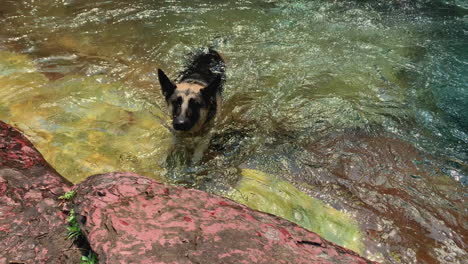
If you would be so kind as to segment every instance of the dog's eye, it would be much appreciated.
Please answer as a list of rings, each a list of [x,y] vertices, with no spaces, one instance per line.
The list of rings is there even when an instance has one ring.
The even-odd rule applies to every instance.
[[[201,106],[201,104],[195,100],[194,99],[190,99],[189,102],[189,106],[192,108],[200,108]]]
[[[173,117],[175,117],[179,115],[181,111],[182,97],[177,97],[176,99],[172,101],[172,113]]]
[[[183,100],[182,97],[176,97],[178,98],[174,101],[174,105],[178,105],[177,106],[181,105]]]

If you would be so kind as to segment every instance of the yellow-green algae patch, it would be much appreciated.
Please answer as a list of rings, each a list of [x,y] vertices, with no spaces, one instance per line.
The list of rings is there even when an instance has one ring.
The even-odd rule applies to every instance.
[[[27,56],[6,52],[0,52],[0,119],[5,121],[22,130],[57,171],[72,182],[78,182],[93,174],[115,171],[131,171],[159,179],[165,157],[169,150],[171,141],[170,132],[162,125],[164,116],[158,108],[138,98],[120,83],[107,81],[103,76],[86,77],[77,75],[66,77],[56,81],[50,81],[42,74],[37,72],[35,65]]]
[[[242,169],[242,178],[235,190],[229,193],[227,197],[257,210],[273,214],[279,216],[296,223],[301,226],[320,235],[326,239],[342,246],[353,250],[359,253],[363,252],[362,234],[357,223],[352,217],[329,206],[319,200],[313,198],[295,188],[293,185],[274,176],[260,171],[249,169]]]

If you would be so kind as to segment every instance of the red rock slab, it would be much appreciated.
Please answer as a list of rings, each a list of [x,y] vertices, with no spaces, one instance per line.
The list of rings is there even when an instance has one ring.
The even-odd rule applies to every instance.
[[[72,241],[67,241],[66,216],[62,213],[59,203],[58,197],[70,189],[71,184],[50,167],[39,152],[33,146],[19,131],[0,121],[0,264],[7,263],[77,263],[81,255],[80,251],[71,245]]]
[[[230,200],[200,191],[164,185],[148,178],[129,173],[109,173],[91,177],[76,186],[78,195],[75,201],[75,209],[78,215],[78,220],[92,248],[98,255],[100,263],[177,263],[181,264],[190,263],[232,263],[261,264],[284,263],[305,264],[322,263],[374,263],[359,256],[355,253],[323,239],[316,234],[278,217],[249,209]]]

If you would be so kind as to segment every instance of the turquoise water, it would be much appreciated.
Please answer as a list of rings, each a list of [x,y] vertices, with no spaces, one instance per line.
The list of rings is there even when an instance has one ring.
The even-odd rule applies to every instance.
[[[225,193],[233,189],[242,177],[240,170],[247,168],[263,170],[288,181],[304,192],[354,216],[364,230],[365,256],[387,263],[461,263],[466,254],[466,189],[468,170],[468,7],[465,1],[391,0],[361,1],[130,1],[51,0],[35,1],[0,1],[0,49],[9,54],[0,56],[5,63],[0,68],[0,118],[21,128],[64,176],[76,182],[91,174],[115,170],[129,170],[160,179],[217,193]],[[228,65],[223,110],[215,128],[212,142],[201,165],[168,170],[164,161],[172,140],[166,128],[165,105],[157,82],[156,68],[163,68],[172,78],[180,70],[188,52],[211,44],[225,56]]]

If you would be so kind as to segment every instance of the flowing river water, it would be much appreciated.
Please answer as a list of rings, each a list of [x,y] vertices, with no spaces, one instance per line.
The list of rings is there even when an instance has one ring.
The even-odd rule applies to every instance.
[[[369,258],[384,263],[466,263],[467,249],[468,117],[468,4],[463,0],[312,0],[308,1],[278,0],[203,1],[153,0],[0,0],[0,119],[20,128],[61,174],[76,183],[93,174],[114,171],[131,171],[166,182],[200,189],[225,196],[257,209],[287,218]],[[181,69],[190,51],[213,45],[226,59],[228,77],[225,88],[223,108],[218,118],[209,147],[198,165],[168,164],[173,142],[165,106],[155,70],[162,67],[172,78]]]

